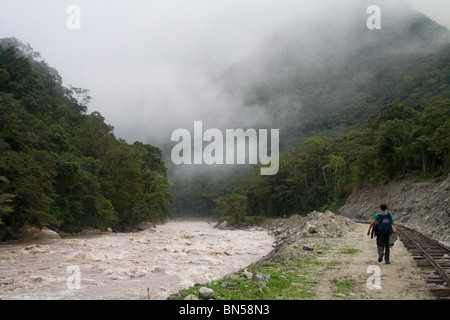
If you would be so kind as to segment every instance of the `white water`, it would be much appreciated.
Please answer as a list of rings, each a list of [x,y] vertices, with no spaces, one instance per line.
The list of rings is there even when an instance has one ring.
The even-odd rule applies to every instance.
[[[153,229],[136,233],[104,234],[98,236],[69,238],[38,243],[0,245],[0,299],[148,299],[161,300],[185,287],[219,278],[249,265],[269,253],[272,249],[273,238],[264,231],[231,231],[215,229],[206,222],[172,222]],[[80,269],[80,289],[73,289],[76,284],[73,279],[76,275],[71,270],[72,265]]]

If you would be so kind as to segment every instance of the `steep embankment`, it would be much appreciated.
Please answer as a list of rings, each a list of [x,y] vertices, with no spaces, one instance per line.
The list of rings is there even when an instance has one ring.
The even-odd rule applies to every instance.
[[[395,219],[401,224],[417,229],[426,234],[449,245],[450,241],[450,175],[445,179],[436,180],[425,182],[417,182],[407,179],[390,182],[386,184],[370,185],[363,186],[354,191],[349,198],[344,206],[338,210],[339,214],[356,220],[369,221],[378,210],[381,203],[386,203],[389,207],[389,211],[393,214]]]

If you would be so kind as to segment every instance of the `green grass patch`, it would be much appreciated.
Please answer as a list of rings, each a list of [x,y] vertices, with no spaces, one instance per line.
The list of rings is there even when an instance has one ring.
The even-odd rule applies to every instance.
[[[361,252],[361,250],[352,248],[336,249],[325,247],[319,247],[315,248],[315,251],[321,254],[321,255],[334,254],[338,253],[341,254],[355,254]]]
[[[356,249],[348,248],[350,249],[342,249],[340,252],[340,253],[345,254],[355,254],[360,252],[362,250]]]
[[[199,287],[205,286],[215,291],[215,299],[232,300],[283,300],[312,299],[316,298],[315,287],[317,284],[317,280],[321,273],[326,269],[333,266],[333,263],[319,261],[313,258],[307,259],[299,259],[280,261],[270,261],[260,264],[254,264],[247,268],[248,272],[264,274],[268,279],[268,283],[266,284],[249,279],[244,276],[242,272],[199,286],[191,287],[181,291],[174,299],[180,300],[191,294],[198,296]]]

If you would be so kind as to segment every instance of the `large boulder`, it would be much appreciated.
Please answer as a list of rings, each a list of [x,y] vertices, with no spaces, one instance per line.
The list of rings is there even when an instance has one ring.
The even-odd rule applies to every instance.
[[[59,239],[61,238],[59,234],[58,233],[45,227],[41,229],[41,233],[39,237],[39,239]]]
[[[45,227],[41,228],[34,226],[25,225],[21,230],[20,233],[20,237],[24,240],[44,240],[55,239],[59,239],[61,238],[59,234],[54,231],[49,229]]]

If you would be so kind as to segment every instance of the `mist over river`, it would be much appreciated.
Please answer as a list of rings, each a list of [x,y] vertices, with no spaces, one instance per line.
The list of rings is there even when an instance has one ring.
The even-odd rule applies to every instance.
[[[8,243],[0,245],[0,299],[128,299],[163,299],[185,287],[223,277],[260,259],[271,251],[274,239],[267,232],[259,230],[220,230],[205,222],[170,222],[155,228],[135,233],[107,233],[96,236],[74,237],[30,243]]]

